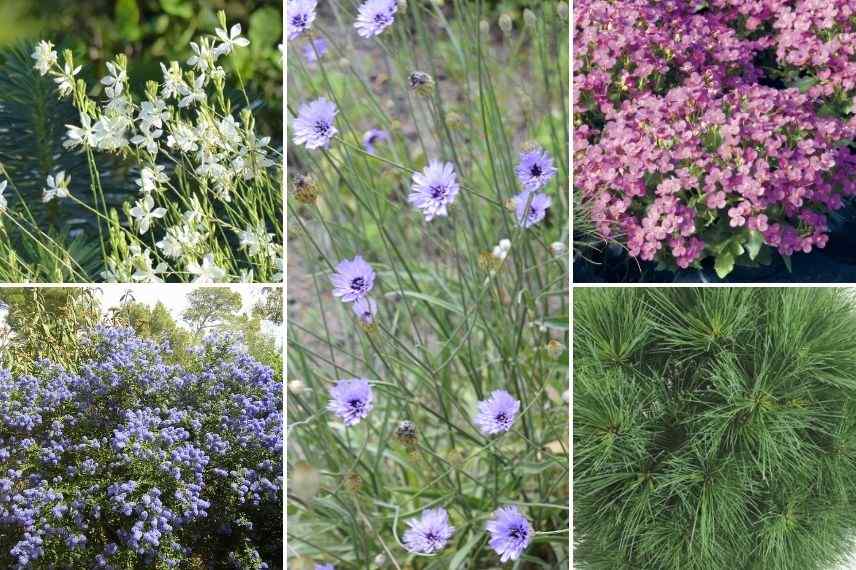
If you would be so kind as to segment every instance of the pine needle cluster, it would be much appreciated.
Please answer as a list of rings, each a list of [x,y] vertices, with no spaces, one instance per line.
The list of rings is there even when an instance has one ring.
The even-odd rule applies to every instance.
[[[829,570],[847,558],[856,528],[856,296],[848,289],[711,288],[633,289],[582,289],[575,293],[574,454],[575,561],[581,569],[710,570]]]

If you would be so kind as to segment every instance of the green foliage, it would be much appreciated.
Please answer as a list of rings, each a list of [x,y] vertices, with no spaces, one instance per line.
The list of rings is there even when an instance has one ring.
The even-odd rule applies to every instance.
[[[163,303],[159,302],[153,307],[134,301],[133,296],[129,293],[120,306],[113,309],[113,323],[133,328],[141,338],[152,339],[158,341],[168,341],[173,350],[174,355],[180,357],[186,354],[188,349],[193,346],[193,335],[179,324]]]
[[[189,305],[187,309],[183,312],[182,317],[193,327],[194,333],[197,337],[207,328],[223,322],[236,315],[242,306],[242,298],[240,293],[226,288],[200,288],[192,291],[187,297]]]
[[[35,361],[40,358],[46,358],[65,367],[72,367],[87,356],[80,348],[80,332],[98,323],[100,319],[99,303],[93,294],[93,290],[82,288],[0,288],[0,302],[6,309],[6,325],[14,334],[0,353],[0,368],[11,369],[13,374],[23,374],[31,372]]]
[[[574,500],[577,547],[574,560],[580,569],[711,570],[819,570],[831,568],[847,559],[856,522],[856,304],[852,291],[840,289],[754,289],[742,288],[618,289],[577,289],[574,301],[576,321],[574,377]]]

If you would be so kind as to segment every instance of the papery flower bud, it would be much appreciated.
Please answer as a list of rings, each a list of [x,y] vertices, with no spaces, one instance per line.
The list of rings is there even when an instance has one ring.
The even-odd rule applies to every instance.
[[[552,242],[549,247],[552,254],[558,256],[563,254],[568,250],[563,242]]]
[[[560,358],[565,352],[565,348],[562,343],[555,339],[551,339],[547,344],[545,348],[546,348],[547,355],[556,360]]]
[[[313,178],[307,175],[297,175],[294,180],[293,185],[293,192],[295,197],[300,203],[311,204],[315,203],[320,192],[318,187]]]
[[[537,16],[531,9],[527,8],[523,12],[523,18],[525,26],[530,29],[534,29],[537,25]]]
[[[459,113],[454,111],[450,111],[446,116],[446,121],[449,127],[455,130],[462,129],[465,125],[463,116]]]
[[[408,1],[406,0],[398,0],[398,8],[401,12],[406,10],[408,5]]]
[[[496,257],[493,253],[489,251],[479,253],[478,263],[479,269],[487,273],[492,273],[497,271],[501,267],[502,261]]]
[[[435,84],[433,78],[427,73],[418,71],[414,71],[409,75],[408,80],[409,88],[421,96],[427,97],[432,94]]]
[[[402,420],[399,424],[395,432],[395,436],[400,442],[406,446],[411,447],[415,445],[417,441],[417,430],[415,425],[412,421],[406,420]]]
[[[387,565],[387,560],[386,556],[382,553],[380,554],[379,554],[374,558],[373,563],[376,567],[382,568]]]
[[[361,488],[363,483],[363,479],[358,473],[351,471],[346,474],[344,480],[344,485],[347,490],[352,493],[357,493]]]
[[[511,33],[513,26],[513,19],[512,15],[506,12],[500,15],[498,22],[498,24],[503,34],[509,35]]]
[[[292,393],[299,395],[304,393],[306,390],[305,384],[300,380],[292,380],[287,383],[288,390]]]
[[[567,21],[569,17],[569,7],[568,3],[564,1],[560,1],[557,5],[557,13],[559,17],[562,21]]]
[[[488,20],[484,19],[482,19],[479,24],[480,33],[485,36],[489,35],[490,31],[490,24]]]

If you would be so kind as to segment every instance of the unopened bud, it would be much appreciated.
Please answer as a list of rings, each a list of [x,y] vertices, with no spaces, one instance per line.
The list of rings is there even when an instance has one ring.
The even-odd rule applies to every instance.
[[[485,36],[489,35],[490,31],[490,24],[488,20],[484,19],[482,19],[479,24],[480,33]]]
[[[546,344],[546,349],[547,353],[552,359],[557,360],[564,354],[565,350],[565,346],[556,339],[552,339]]]
[[[568,3],[564,1],[560,1],[557,5],[557,13],[559,17],[563,21],[567,21],[569,16],[569,7]]]
[[[533,30],[537,24],[537,16],[531,9],[525,8],[523,14],[524,25],[528,28]]]
[[[298,175],[294,178],[293,187],[293,193],[295,197],[299,202],[307,204],[315,203],[320,192],[318,187],[313,178],[307,175]]]
[[[288,389],[291,393],[298,395],[303,394],[306,390],[305,384],[300,380],[292,380],[287,383]]]
[[[344,484],[347,490],[352,493],[357,493],[362,486],[363,482],[362,477],[358,473],[351,471],[346,474],[345,477]]]
[[[498,23],[501,30],[504,34],[508,35],[511,33],[513,26],[513,18],[511,14],[507,13],[504,13],[500,15]]]
[[[414,71],[409,76],[408,81],[410,89],[414,91],[420,96],[427,97],[431,95],[435,84],[433,78],[427,73],[418,71]]]
[[[549,245],[550,250],[553,255],[558,256],[564,254],[567,250],[565,244],[562,242],[554,242]]]
[[[399,424],[395,432],[395,437],[403,444],[410,447],[415,445],[417,440],[417,432],[415,424],[411,421],[407,420],[402,420]]]

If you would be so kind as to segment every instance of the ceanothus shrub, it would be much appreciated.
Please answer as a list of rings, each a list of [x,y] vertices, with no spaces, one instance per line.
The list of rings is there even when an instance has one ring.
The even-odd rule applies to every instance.
[[[0,371],[0,567],[21,570],[31,568],[213,568],[256,569],[282,567],[282,383],[271,370],[248,355],[234,337],[212,336],[180,358],[166,345],[138,338],[131,329],[100,327],[86,333],[83,349],[88,356],[78,370],[68,370],[48,361],[40,360],[33,375],[13,377],[8,371]]]

